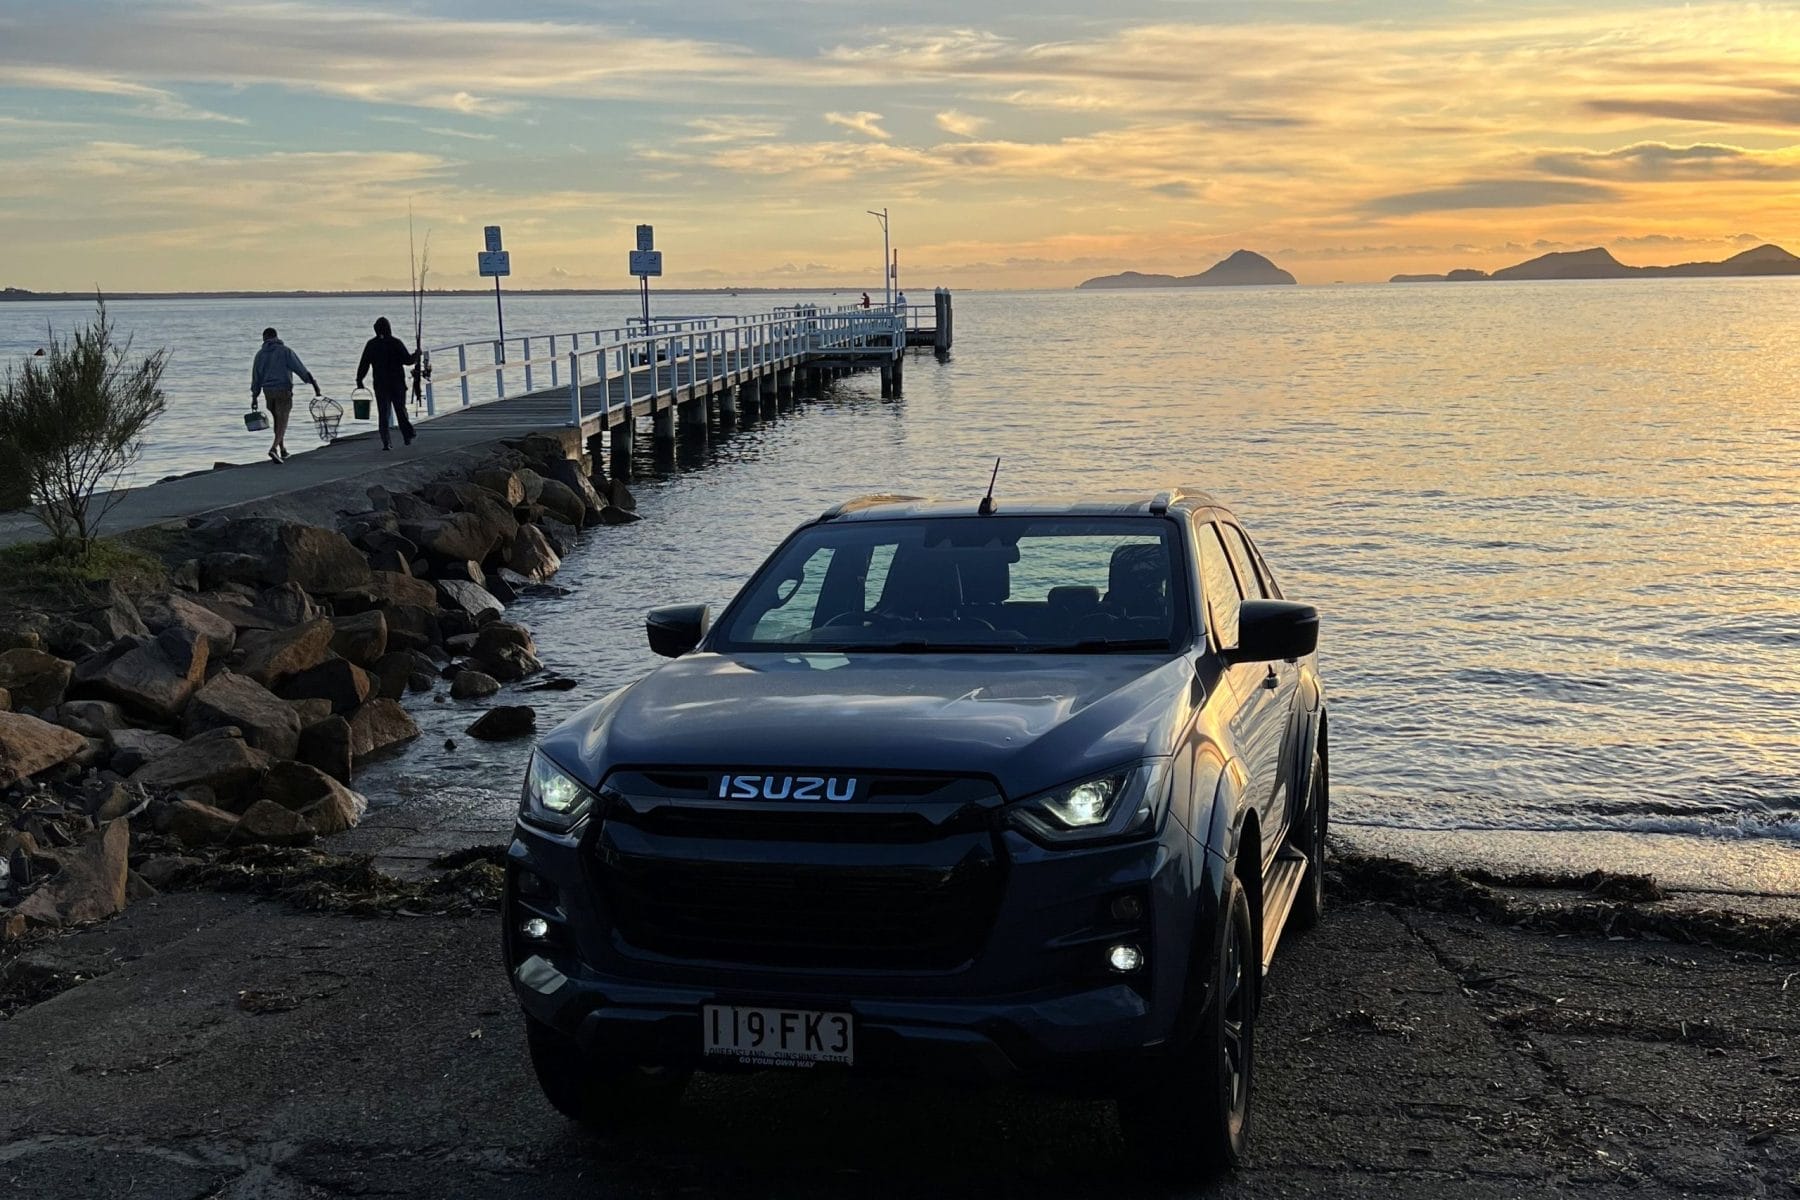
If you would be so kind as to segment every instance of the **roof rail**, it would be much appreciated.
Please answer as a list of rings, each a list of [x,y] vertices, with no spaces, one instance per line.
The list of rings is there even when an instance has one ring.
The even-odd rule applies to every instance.
[[[831,520],[850,512],[883,504],[910,502],[921,500],[918,496],[902,494],[880,493],[862,495],[840,503],[826,510],[818,519],[822,522]]]
[[[1158,492],[1149,503],[1149,513],[1156,515],[1166,514],[1171,506],[1185,498],[1186,489],[1179,487]]]

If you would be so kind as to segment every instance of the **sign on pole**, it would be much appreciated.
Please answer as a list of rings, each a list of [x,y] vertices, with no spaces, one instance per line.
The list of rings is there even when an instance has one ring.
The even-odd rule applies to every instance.
[[[652,251],[654,246],[653,233],[653,226],[646,224],[641,224],[636,227],[637,249],[644,252]]]
[[[660,277],[662,273],[662,252],[653,250],[637,250],[631,252],[629,258],[631,274],[641,277]],[[639,228],[648,230],[648,226]]]
[[[485,249],[489,252],[498,252],[502,251],[501,227],[497,225],[484,227]]]
[[[510,253],[503,250],[496,250],[478,253],[479,274],[484,277],[501,277],[510,275]]]

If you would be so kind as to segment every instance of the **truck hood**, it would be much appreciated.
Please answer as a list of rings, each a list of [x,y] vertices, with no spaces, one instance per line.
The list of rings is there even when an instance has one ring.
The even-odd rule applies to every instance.
[[[581,711],[542,740],[543,752],[593,787],[614,767],[932,772],[992,777],[1009,798],[1022,797],[1144,756],[1166,754],[1187,715],[1193,668],[1185,657],[1168,655],[838,654],[697,654],[672,661],[641,681]]]

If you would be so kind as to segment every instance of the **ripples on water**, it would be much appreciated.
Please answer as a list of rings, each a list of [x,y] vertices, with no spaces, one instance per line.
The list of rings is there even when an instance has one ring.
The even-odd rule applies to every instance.
[[[522,609],[549,661],[584,681],[583,692],[532,696],[547,721],[654,666],[640,633],[644,608],[680,599],[722,603],[784,533],[844,496],[877,489],[978,496],[994,454],[1003,456],[998,496],[1063,495],[1200,483],[1236,507],[1291,594],[1322,609],[1322,662],[1333,702],[1335,813],[1342,822],[1415,828],[1667,831],[1800,841],[1800,426],[1791,280],[1694,281],[960,295],[954,360],[913,359],[903,401],[883,402],[867,376],[775,423],[738,431],[637,487],[644,523],[590,534],[561,577],[576,593]],[[353,366],[370,302],[304,301],[260,305],[118,305],[142,340],[171,343],[173,405],[155,471],[246,451],[233,431],[256,329],[273,320],[328,383]],[[441,745],[469,716],[434,707],[421,746],[368,776],[371,792],[429,778],[493,789],[496,812],[513,802],[522,749]],[[42,325],[44,306],[0,306],[0,351],[22,350]],[[515,324],[566,328],[583,303],[518,300],[508,314]],[[444,337],[483,329],[479,301],[441,302]],[[599,325],[624,317],[624,301],[603,300],[582,320]]]

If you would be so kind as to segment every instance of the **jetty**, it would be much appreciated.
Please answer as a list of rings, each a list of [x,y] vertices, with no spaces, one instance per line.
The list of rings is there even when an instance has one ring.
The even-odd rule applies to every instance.
[[[384,453],[372,429],[361,429],[277,464],[263,460],[206,470],[133,488],[115,498],[105,526],[114,533],[277,499],[362,475],[419,470],[444,453],[467,451],[498,440],[544,434],[560,438],[572,453],[591,455],[595,473],[631,478],[638,433],[646,427],[656,453],[671,453],[678,442],[703,443],[712,429],[773,418],[787,405],[817,396],[833,381],[852,372],[879,371],[883,397],[901,396],[909,346],[948,354],[954,337],[952,295],[940,288],[929,305],[850,307],[792,305],[749,316],[697,315],[635,320],[623,326],[515,336],[428,347],[433,370],[411,419],[420,427],[419,444],[409,453]],[[28,512],[0,513],[0,547],[42,539],[43,529]],[[297,394],[289,439],[299,445],[307,436],[310,396]]]

